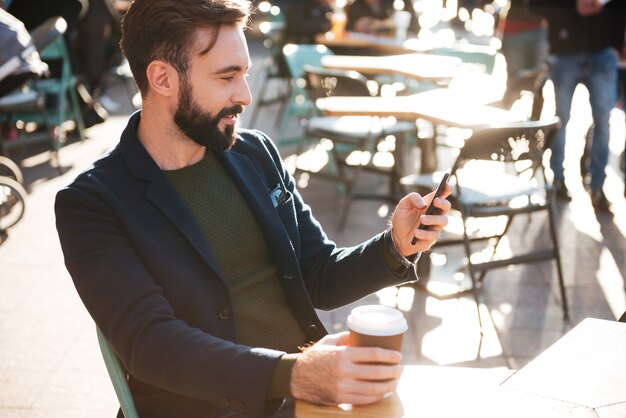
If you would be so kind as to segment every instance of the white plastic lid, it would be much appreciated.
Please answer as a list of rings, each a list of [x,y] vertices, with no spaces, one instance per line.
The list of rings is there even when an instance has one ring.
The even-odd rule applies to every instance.
[[[347,325],[350,330],[366,335],[379,336],[389,336],[404,333],[409,328],[403,315],[399,310],[381,305],[363,305],[353,309],[347,320]]]

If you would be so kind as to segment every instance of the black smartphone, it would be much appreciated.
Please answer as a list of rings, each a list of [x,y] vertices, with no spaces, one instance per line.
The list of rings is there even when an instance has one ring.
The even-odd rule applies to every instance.
[[[440,196],[444,189],[446,183],[450,175],[449,171],[444,173],[443,177],[436,190],[434,196],[426,210],[424,215],[429,215],[431,214],[436,213],[440,210],[434,206],[434,202],[435,198]],[[421,225],[417,229],[429,229],[430,225],[419,224]],[[413,237],[411,245],[415,245],[418,241],[417,237]]]

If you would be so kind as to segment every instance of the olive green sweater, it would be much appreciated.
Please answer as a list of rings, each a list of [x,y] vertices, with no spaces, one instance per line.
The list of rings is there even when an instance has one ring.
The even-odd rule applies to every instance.
[[[225,167],[212,152],[207,151],[205,158],[199,163],[177,170],[163,172],[166,177],[192,212],[210,247],[223,273],[230,290],[236,331],[236,343],[253,347],[264,347],[294,353],[307,343],[305,335],[300,328],[289,306],[283,289],[280,284],[277,269],[268,249],[268,244],[252,211]],[[283,356],[275,370],[271,385],[267,395],[268,399],[288,396],[291,368],[296,356]]]

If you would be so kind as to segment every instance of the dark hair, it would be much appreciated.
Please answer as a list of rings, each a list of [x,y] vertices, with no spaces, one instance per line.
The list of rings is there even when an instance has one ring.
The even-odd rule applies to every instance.
[[[196,30],[201,29],[209,29],[213,32],[211,41],[199,54],[205,54],[213,47],[222,24],[234,25],[247,23],[251,10],[249,1],[245,0],[135,0],[126,13],[122,21],[122,34],[120,46],[128,61],[135,80],[144,97],[148,90],[146,70],[150,62],[159,59],[171,64],[181,74],[186,74],[188,68],[190,48],[194,45]]]

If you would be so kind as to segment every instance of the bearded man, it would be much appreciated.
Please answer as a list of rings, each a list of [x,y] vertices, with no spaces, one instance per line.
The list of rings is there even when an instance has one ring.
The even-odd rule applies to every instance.
[[[250,11],[247,0],[134,0],[123,20],[121,45],[143,97],[142,110],[132,115],[117,147],[56,196],[57,227],[67,267],[86,308],[127,369],[128,381],[138,412],[143,417],[213,417],[293,415],[293,398],[322,404],[373,403],[395,389],[401,372],[399,351],[346,346],[346,333],[328,335],[313,308],[333,309],[356,300],[379,289],[415,279],[412,266],[419,254],[433,244],[448,219],[450,184],[434,204],[442,214],[422,216],[433,197],[411,193],[400,200],[390,220],[390,227],[360,245],[339,249],[326,235],[301,197],[270,138],[258,131],[235,128],[239,114],[252,102],[246,78],[251,63],[243,31]],[[419,223],[431,226],[431,230],[416,229]]]

